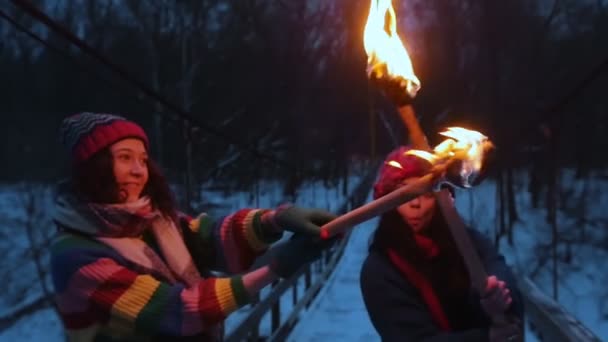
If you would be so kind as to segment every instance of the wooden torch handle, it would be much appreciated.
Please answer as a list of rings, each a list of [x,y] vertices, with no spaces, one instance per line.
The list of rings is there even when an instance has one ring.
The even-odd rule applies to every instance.
[[[326,239],[352,228],[357,225],[370,219],[376,217],[413,199],[429,191],[432,187],[438,175],[442,173],[442,170],[436,170],[436,172],[428,174],[418,178],[407,185],[399,188],[391,192],[384,196],[363,205],[334,219],[321,227],[321,238]]]
[[[454,240],[461,255],[462,255],[474,288],[482,294],[485,289],[487,274],[469,236],[464,223],[455,208],[450,193],[445,189],[437,194],[437,198],[438,204],[447,222]],[[400,116],[409,133],[411,143],[414,148],[431,152],[426,136],[422,130],[416,117],[414,109],[412,105],[408,105],[399,107]]]
[[[410,139],[411,144],[414,149],[424,150],[430,152],[431,149],[426,137],[426,136],[422,130],[418,121],[416,117],[415,112],[412,105],[407,105],[399,107],[399,113],[402,120],[407,128]]]

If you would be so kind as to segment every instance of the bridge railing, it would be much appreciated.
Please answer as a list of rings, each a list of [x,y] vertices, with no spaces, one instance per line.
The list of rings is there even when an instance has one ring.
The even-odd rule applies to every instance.
[[[548,342],[559,341],[586,342],[601,342],[601,339],[593,334],[584,324],[574,317],[566,310],[554,300],[541,291],[530,278],[521,275],[518,279],[518,284],[524,298],[526,314],[531,330],[539,340]]]
[[[297,322],[300,312],[309,306],[333,271],[343,253],[350,236],[348,233],[337,245],[325,252],[321,258],[314,262],[305,266],[290,278],[274,283],[270,293],[254,305],[252,309],[239,325],[227,335],[225,341],[229,342],[242,341],[284,341]],[[364,203],[367,198],[376,173],[374,169],[365,176],[345,201],[338,212],[343,213]],[[260,323],[263,317],[270,312],[270,332],[268,336],[260,336]],[[285,307],[283,298],[290,295],[289,313],[280,314]]]
[[[236,328],[229,332],[225,340],[229,342],[242,341],[284,341],[298,321],[299,316],[303,309],[307,308],[319,292],[335,268],[344,252],[350,236],[347,234],[338,244],[324,254],[322,258],[302,268],[291,278],[276,282],[272,287],[270,293],[253,305],[252,309]],[[532,280],[524,276],[518,276],[518,284],[524,298],[527,321],[533,334],[541,341],[553,342],[561,341],[584,342],[602,342],[600,338],[593,334],[589,329],[554,300],[541,291]],[[375,176],[375,172],[370,172],[353,191],[338,211],[342,213],[364,204]],[[270,314],[270,330],[261,333],[260,324],[263,318]]]

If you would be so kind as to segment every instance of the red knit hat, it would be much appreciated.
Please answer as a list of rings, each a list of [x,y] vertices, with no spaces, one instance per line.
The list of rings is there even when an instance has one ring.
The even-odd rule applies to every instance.
[[[137,138],[142,140],[148,150],[149,142],[146,133],[139,125],[120,116],[112,114],[101,114],[97,113],[83,112],[69,117],[63,120],[60,129],[60,134],[62,142],[70,151],[74,162],[79,163],[85,161],[101,150],[117,142],[126,138]]]
[[[374,186],[373,198],[377,199],[391,192],[401,185],[404,180],[413,177],[421,177],[431,170],[431,164],[423,159],[415,156],[406,154],[411,148],[407,146],[401,146],[389,153],[380,170],[378,178]],[[454,187],[447,183],[442,183],[441,188],[447,188],[451,194],[455,199],[455,191]]]
[[[432,165],[421,158],[405,154],[410,148],[406,146],[401,146],[389,153],[380,170],[378,178],[374,186],[374,191],[373,195],[374,199],[384,196],[394,190],[402,184],[405,179],[413,177],[420,177],[427,173]]]

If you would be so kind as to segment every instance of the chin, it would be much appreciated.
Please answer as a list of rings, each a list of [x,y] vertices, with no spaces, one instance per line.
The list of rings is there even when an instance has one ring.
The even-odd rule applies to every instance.
[[[411,225],[413,233],[424,233],[427,229],[426,230],[427,226],[425,225],[420,224],[412,226]]]
[[[135,201],[139,200],[139,196],[129,196],[126,201],[128,203],[137,202]]]

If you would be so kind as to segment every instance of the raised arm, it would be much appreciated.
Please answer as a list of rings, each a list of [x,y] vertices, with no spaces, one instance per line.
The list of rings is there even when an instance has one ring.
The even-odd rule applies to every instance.
[[[185,218],[181,220],[185,233],[184,239],[196,262],[204,261],[209,268],[231,274],[239,273],[249,269],[257,257],[265,252],[270,245],[281,238],[283,231],[271,222],[273,211],[260,209],[243,209],[216,220],[204,213],[193,219]]]
[[[122,262],[120,255],[105,246],[76,237],[68,237],[54,245],[51,259],[58,305],[67,328],[73,332],[77,332],[100,323],[106,323],[125,331],[145,331],[155,335],[178,336],[189,336],[198,334],[224,320],[228,314],[249,302],[251,295],[277,279],[267,266],[240,276],[201,279],[192,287],[160,281],[151,275],[139,273]]]
[[[332,220],[336,216],[321,209],[311,209],[288,205],[284,205],[275,210],[259,209],[243,209],[216,221],[205,214],[200,215],[195,219],[187,221],[187,236],[185,236],[186,243],[193,255],[199,255],[198,259],[203,258],[212,260],[210,268],[232,274],[240,273],[250,268],[257,257],[267,251],[268,247],[282,237],[284,230],[290,231],[299,236],[319,237],[320,233],[320,226]]]

